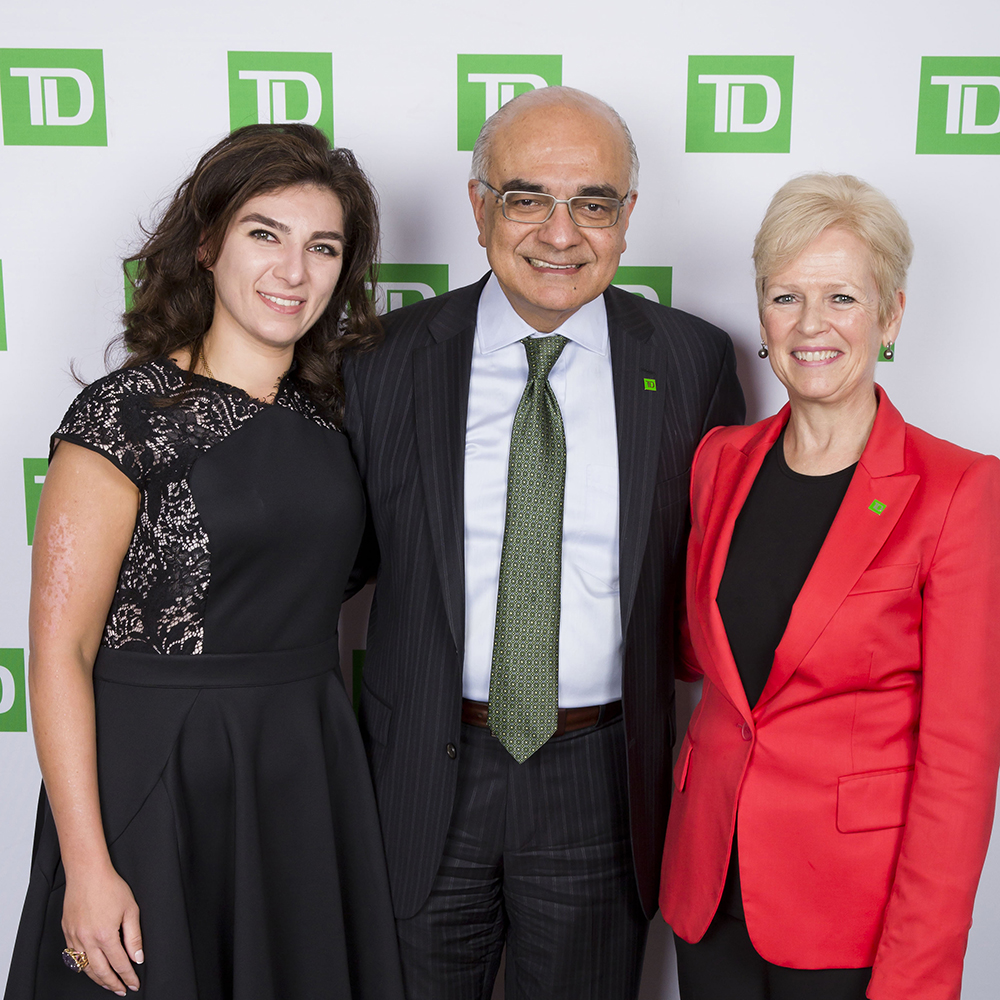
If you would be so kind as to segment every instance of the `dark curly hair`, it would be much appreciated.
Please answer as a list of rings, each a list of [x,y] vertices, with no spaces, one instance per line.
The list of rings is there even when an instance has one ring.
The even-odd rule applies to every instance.
[[[153,230],[144,230],[146,241],[138,253],[124,260],[125,273],[134,290],[131,306],[123,315],[125,329],[121,339],[130,354],[121,367],[133,367],[184,348],[195,358],[213,318],[215,294],[211,267],[217,259],[231,220],[248,200],[263,193],[298,185],[317,185],[337,195],[344,212],[345,240],[342,271],[327,309],[295,346],[296,376],[321,410],[339,420],[343,407],[343,385],[339,366],[344,352],[372,347],[381,333],[374,302],[379,239],[377,194],[350,149],[331,149],[327,137],[316,127],[300,124],[257,124],[238,128],[203,155],[191,175],[183,181]]]

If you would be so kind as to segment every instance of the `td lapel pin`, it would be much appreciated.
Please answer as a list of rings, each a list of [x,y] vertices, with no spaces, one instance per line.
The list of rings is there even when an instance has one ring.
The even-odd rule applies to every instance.
[[[643,378],[644,389],[650,391],[656,391],[656,382],[655,378]]]
[[[886,509],[886,504],[876,499],[869,505],[868,509],[877,515],[881,515]]]

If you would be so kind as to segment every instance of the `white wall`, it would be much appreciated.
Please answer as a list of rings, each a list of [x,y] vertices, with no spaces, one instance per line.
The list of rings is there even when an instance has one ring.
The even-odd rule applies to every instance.
[[[673,267],[673,304],[706,317],[733,334],[753,419],[777,409],[784,395],[757,351],[757,325],[749,255],[753,234],[771,194],[788,177],[813,168],[858,173],[893,196],[910,223],[917,248],[897,362],[879,366],[878,376],[907,419],[934,433],[981,451],[1000,452],[996,289],[1000,247],[1000,154],[915,154],[921,59],[930,56],[994,57],[975,74],[1000,76],[1000,7],[992,0],[843,2],[814,6],[788,0],[635,0],[619,6],[584,0],[570,7],[511,8],[444,2],[304,0],[282,5],[252,0],[155,4],[35,0],[3,8],[0,45],[10,48],[101,49],[107,93],[107,146],[14,145],[6,130],[0,152],[0,240],[7,342],[0,356],[0,552],[0,650],[25,648],[28,574],[22,458],[45,456],[47,439],[76,390],[67,370],[72,357],[91,378],[101,373],[101,353],[123,307],[119,258],[135,245],[139,223],[229,126],[227,51],[332,53],[335,142],[355,148],[382,194],[385,262],[448,264],[452,288],[476,279],[486,268],[464,192],[470,153],[456,149],[457,55],[481,53],[561,54],[562,82],[593,92],[614,104],[631,125],[642,160],[640,195],[622,264]],[[684,152],[689,56],[794,56],[790,152]],[[5,974],[27,876],[38,775],[29,734],[3,731],[5,713],[0,716],[0,977]],[[964,998],[993,998],[1000,973],[1000,863],[993,854],[987,862],[970,942]],[[659,921],[652,936],[643,992],[644,999],[675,997],[669,936]],[[979,131],[991,124],[997,94],[980,90]],[[0,72],[5,119],[18,99]],[[72,115],[71,98],[60,95],[59,114]],[[972,136],[984,149],[1000,136]],[[36,65],[22,52],[13,65]]]

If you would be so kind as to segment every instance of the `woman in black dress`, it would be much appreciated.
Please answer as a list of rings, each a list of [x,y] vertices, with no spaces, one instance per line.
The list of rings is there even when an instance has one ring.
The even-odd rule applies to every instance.
[[[377,323],[367,288],[379,238],[375,195],[349,150],[330,150],[324,134],[309,126],[256,126],[239,129],[208,152],[180,188],[135,262],[139,276],[123,339],[130,353],[122,368],[83,389],[56,432],[38,516],[33,555],[30,676],[33,725],[44,782],[30,882],[6,990],[6,1000],[96,997],[98,984],[122,996],[138,988],[152,1000],[259,1000],[358,997],[391,1000],[403,996],[378,823],[364,752],[338,668],[337,620],[366,522],[363,492],[338,423],[341,406],[340,357],[374,339]]]

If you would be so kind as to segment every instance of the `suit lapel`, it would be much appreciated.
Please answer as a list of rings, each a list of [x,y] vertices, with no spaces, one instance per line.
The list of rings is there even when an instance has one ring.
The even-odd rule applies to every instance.
[[[708,673],[718,673],[711,678],[727,695],[737,709],[749,720],[751,715],[743,684],[736,665],[717,603],[717,597],[727,560],[735,524],[765,457],[787,421],[788,411],[787,405],[753,438],[741,449],[728,443],[722,448],[715,476],[711,505],[705,519],[703,551],[711,554],[711,559],[700,563],[695,582],[695,605],[706,610],[699,624],[706,644],[710,651]]]
[[[651,340],[652,325],[633,302],[633,295],[609,289],[605,294],[608,322],[617,430],[619,477],[619,563],[621,616],[623,633],[627,630],[647,540],[657,470],[668,374],[663,353]],[[647,379],[655,379],[656,390],[645,389]]]
[[[863,572],[868,568],[899,520],[920,476],[901,474],[904,466],[905,423],[880,389],[880,405],[868,443],[825,541],[795,603],[785,632],[777,648],[772,668],[758,706],[762,706],[781,689],[810,650]]]
[[[418,450],[434,552],[449,624],[458,650],[464,649],[465,584],[464,579],[464,454],[469,388],[478,300],[488,275],[481,282],[457,292],[428,323],[432,343],[413,352],[414,404]]]

